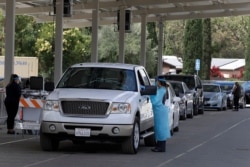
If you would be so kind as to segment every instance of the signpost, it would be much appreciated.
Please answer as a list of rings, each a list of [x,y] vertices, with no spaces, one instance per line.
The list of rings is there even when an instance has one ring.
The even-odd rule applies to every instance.
[[[199,69],[200,71],[200,59],[196,59],[195,64],[195,69],[197,72],[197,76],[198,74]]]

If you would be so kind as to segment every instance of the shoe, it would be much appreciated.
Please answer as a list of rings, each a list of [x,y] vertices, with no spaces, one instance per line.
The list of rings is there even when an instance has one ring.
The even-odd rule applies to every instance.
[[[15,131],[7,131],[7,134],[15,134]]]
[[[154,148],[152,148],[151,151],[156,152],[166,152],[161,149],[156,147]]]

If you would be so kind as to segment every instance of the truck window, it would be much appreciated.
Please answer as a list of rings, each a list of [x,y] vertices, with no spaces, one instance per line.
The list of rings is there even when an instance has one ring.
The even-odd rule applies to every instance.
[[[138,75],[140,83],[140,85],[147,86],[151,85],[150,82],[150,81],[146,73],[143,69],[139,69],[141,70],[138,70]]]

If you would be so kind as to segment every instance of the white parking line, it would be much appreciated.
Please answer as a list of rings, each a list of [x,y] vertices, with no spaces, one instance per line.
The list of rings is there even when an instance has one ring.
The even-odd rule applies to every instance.
[[[17,140],[7,142],[1,143],[0,142],[0,146],[14,143],[25,141],[30,140],[35,138],[37,137],[31,137],[33,138],[28,138]]]
[[[247,118],[235,124],[221,132],[207,140],[195,146],[184,152],[180,154],[179,154],[173,158],[170,159],[162,163],[155,167],[162,167],[167,164],[168,164],[174,160],[179,158],[185,155],[186,154],[191,152],[195,150],[209,142],[221,136],[232,129],[245,122],[249,120],[250,120],[250,116],[249,118]]]
[[[68,154],[64,154],[66,155],[62,155],[57,157],[51,158],[41,161],[40,161],[33,163],[23,166],[24,167],[30,167],[45,163],[51,161],[55,160],[56,159],[62,158],[70,155]]]

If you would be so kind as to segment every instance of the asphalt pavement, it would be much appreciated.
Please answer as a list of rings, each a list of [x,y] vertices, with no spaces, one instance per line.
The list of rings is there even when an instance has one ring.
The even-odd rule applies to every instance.
[[[250,167],[250,108],[244,108],[238,112],[230,110],[224,111],[205,111],[203,115],[196,116],[192,119],[181,121],[179,127],[180,131],[175,133],[172,138],[167,141],[167,151],[164,153],[158,153],[152,152],[150,147],[145,147],[142,140],[138,154],[133,155],[123,154],[120,149],[119,145],[107,143],[88,143],[81,145],[75,145],[70,141],[64,141],[60,143],[59,151],[53,152],[45,152],[41,150],[39,143],[39,135],[31,135],[27,134],[23,135],[20,133],[17,135],[7,135],[5,126],[1,125],[0,128],[0,167],[79,167],[141,167]]]

